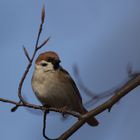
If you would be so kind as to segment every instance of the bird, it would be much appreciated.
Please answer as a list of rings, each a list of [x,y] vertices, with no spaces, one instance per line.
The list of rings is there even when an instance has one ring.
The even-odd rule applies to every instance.
[[[33,74],[31,81],[32,88],[34,93],[37,98],[41,103],[43,106],[52,107],[60,109],[66,109],[77,112],[83,115],[84,114],[88,112],[83,105],[82,98],[78,89],[74,81],[70,75],[60,64],[61,61],[57,53],[52,51],[49,51],[39,54],[35,62],[35,66]],[[93,116],[91,116],[87,121],[87,123],[91,126],[97,126],[99,123],[95,117]]]

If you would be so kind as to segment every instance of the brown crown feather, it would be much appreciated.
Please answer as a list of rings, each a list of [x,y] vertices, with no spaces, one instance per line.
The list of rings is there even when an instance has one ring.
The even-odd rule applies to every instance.
[[[37,63],[43,60],[48,61],[49,58],[50,60],[50,58],[57,61],[58,59],[59,61],[59,56],[57,55],[58,54],[52,51],[48,51],[48,52],[41,53],[38,57],[35,62]]]

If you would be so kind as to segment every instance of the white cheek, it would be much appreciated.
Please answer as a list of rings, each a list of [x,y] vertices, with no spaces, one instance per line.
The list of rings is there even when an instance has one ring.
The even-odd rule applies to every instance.
[[[53,66],[51,62],[48,62],[46,63],[46,61],[44,62],[47,64],[47,66],[44,66],[44,67],[40,65],[35,65],[35,69],[39,71],[37,72],[44,72],[52,70],[54,70]]]
[[[54,69],[52,63],[50,62],[48,62],[46,67],[44,67],[44,70],[48,71],[49,70],[53,70]]]
[[[35,69],[39,70],[40,68],[41,70],[41,66],[36,64],[35,65]]]

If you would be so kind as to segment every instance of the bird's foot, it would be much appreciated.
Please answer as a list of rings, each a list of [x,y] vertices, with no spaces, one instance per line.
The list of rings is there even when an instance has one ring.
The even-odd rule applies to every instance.
[[[66,110],[67,112],[68,108],[69,107],[65,106],[61,108],[59,108],[59,109],[62,114],[62,115],[64,118],[67,117]]]

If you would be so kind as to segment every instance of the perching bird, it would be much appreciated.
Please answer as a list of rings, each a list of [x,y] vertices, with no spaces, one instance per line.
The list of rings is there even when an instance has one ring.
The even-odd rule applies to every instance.
[[[63,69],[60,65],[60,61],[59,57],[55,52],[49,51],[47,52],[45,52],[39,55],[35,62],[35,68],[32,79],[32,87],[35,94],[39,101],[44,105],[48,107],[63,108],[65,108],[74,111],[79,112],[80,114],[84,114],[88,111],[84,108],[82,101],[79,91],[74,81],[66,70]],[[96,120],[94,116],[91,116],[87,121],[88,124],[92,126],[96,126],[98,125],[98,121]]]

